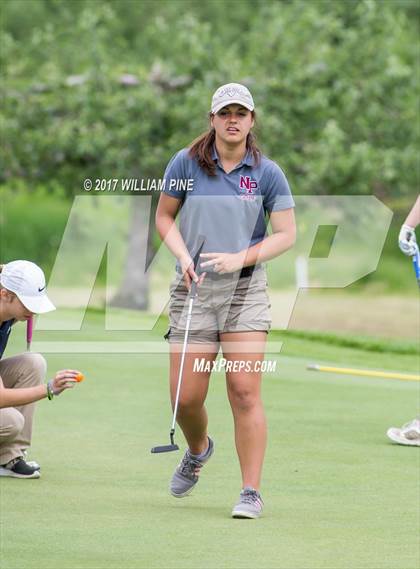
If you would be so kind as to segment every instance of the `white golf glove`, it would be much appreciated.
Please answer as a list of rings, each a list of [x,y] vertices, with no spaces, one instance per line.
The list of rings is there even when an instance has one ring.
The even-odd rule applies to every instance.
[[[408,256],[413,256],[417,254],[418,250],[418,246],[416,241],[416,237],[414,228],[404,224],[401,228],[399,235],[399,246],[402,252]]]

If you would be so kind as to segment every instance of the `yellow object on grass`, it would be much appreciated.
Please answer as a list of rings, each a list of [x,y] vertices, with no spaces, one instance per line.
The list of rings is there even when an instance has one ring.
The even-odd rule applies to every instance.
[[[409,381],[420,381],[420,375],[412,374],[407,374],[395,372],[390,372],[369,370],[346,368],[327,366],[320,365],[316,364],[310,364],[306,367],[309,370],[342,374],[354,375],[363,376],[384,378],[391,379],[397,379]]]

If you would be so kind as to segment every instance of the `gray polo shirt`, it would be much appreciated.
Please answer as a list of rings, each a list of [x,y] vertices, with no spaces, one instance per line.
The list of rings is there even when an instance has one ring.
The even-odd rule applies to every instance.
[[[213,157],[216,164],[216,177],[208,176],[201,168],[195,158],[188,157],[189,148],[182,149],[170,161],[164,174],[165,184],[164,193],[183,201],[180,213],[179,229],[188,250],[193,258],[199,246],[199,236],[204,235],[205,241],[202,252],[216,252],[235,253],[248,248],[263,240],[266,235],[268,216],[271,212],[292,208],[295,204],[286,178],[280,167],[274,162],[263,155],[259,164],[255,167],[252,153],[247,153],[241,162],[229,173],[225,173],[214,146]],[[189,187],[186,180],[190,180]]]

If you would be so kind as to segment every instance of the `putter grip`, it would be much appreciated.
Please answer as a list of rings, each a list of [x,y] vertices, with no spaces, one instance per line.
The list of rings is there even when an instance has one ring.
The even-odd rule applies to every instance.
[[[201,269],[199,265],[200,261],[200,255],[202,251],[205,242],[205,238],[203,235],[199,235],[198,239],[199,245],[198,249],[193,259],[194,267],[194,269],[197,275],[201,274]]]
[[[197,283],[193,281],[191,283],[190,295],[193,297],[196,297],[197,295]]]
[[[33,327],[33,318],[31,317],[27,322],[26,337],[27,345],[30,345],[31,341],[32,343]]]
[[[201,271],[200,266],[199,268],[200,256],[201,252],[203,248],[205,242],[205,238],[203,235],[199,235],[198,242],[199,240],[199,247],[193,260],[194,265],[194,269],[197,275],[200,275]],[[198,284],[193,281],[192,280],[190,292],[191,297],[195,298],[198,294],[197,285]]]

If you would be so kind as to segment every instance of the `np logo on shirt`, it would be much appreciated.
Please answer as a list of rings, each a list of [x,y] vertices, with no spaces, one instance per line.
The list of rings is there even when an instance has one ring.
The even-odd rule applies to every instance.
[[[249,176],[245,176],[241,175],[240,178],[240,182],[239,186],[241,190],[245,191],[248,194],[253,194],[255,189],[259,186],[258,185],[256,181],[251,179]]]
[[[240,195],[241,199],[246,199],[251,201],[255,200],[255,191],[258,187],[257,181],[253,180],[249,176],[245,176],[241,175],[240,178],[239,188],[244,195]]]

